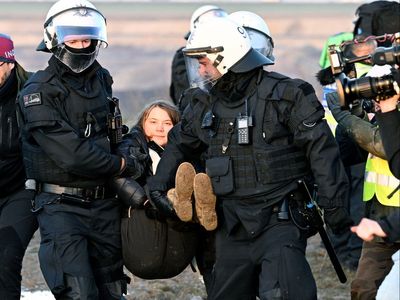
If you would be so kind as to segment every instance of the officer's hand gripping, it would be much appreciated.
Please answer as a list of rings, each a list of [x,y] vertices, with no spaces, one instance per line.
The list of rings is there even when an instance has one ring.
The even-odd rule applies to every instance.
[[[110,185],[113,190],[117,193],[118,197],[126,207],[131,207],[135,209],[143,207],[143,205],[147,199],[146,194],[144,190],[136,181],[131,178],[125,178],[119,177],[117,178],[112,178]]]
[[[330,228],[334,234],[341,234],[348,230],[350,230],[350,226],[354,225],[353,221],[350,217],[347,211],[344,207],[337,207],[333,208],[325,208],[324,211],[324,218],[326,223]]]
[[[147,159],[149,159],[148,155],[142,152],[140,147],[134,146],[130,144],[127,140],[124,140],[118,147],[116,150],[116,154],[122,157],[125,161],[125,166],[121,172],[120,177],[131,177],[134,179],[136,179],[143,175]]]

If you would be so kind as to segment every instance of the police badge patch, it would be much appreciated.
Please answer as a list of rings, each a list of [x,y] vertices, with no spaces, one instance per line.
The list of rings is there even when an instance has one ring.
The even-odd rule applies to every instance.
[[[38,105],[42,104],[41,97],[40,93],[34,93],[32,94],[24,95],[23,97],[24,103],[24,107],[30,107],[28,106]]]

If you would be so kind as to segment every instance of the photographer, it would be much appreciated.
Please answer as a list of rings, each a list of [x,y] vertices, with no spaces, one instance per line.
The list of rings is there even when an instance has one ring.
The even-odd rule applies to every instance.
[[[341,51],[346,58],[351,59],[361,56],[365,56],[375,51],[377,45],[375,40],[371,39],[365,42],[355,43],[352,42],[353,36],[344,35],[336,35],[328,39],[325,50],[324,50],[327,62],[320,67],[325,67],[316,75],[323,87],[324,92],[322,101],[326,107],[326,118],[331,127],[339,147],[340,157],[345,167],[346,173],[350,182],[350,191],[349,196],[346,202],[346,207],[352,218],[355,223],[359,223],[362,219],[365,206],[363,200],[363,187],[365,166],[368,155],[368,152],[361,148],[347,132],[343,126],[338,125],[332,114],[328,109],[326,102],[326,95],[336,90],[336,86],[334,78],[331,71],[329,54],[331,50],[329,45],[341,43]],[[331,241],[340,260],[348,269],[356,271],[362,248],[362,240],[349,231],[338,236],[329,231]],[[372,67],[371,60],[363,60],[350,65],[350,64],[343,68],[343,73],[350,78],[362,78]],[[364,112],[360,101],[358,105],[354,105],[352,111],[355,115],[363,115]],[[367,38],[359,36],[358,38]]]
[[[400,194],[398,188],[400,182],[390,173],[386,159],[386,154],[384,150],[380,133],[380,128],[375,124],[370,123],[366,113],[357,112],[358,117],[347,110],[342,110],[339,101],[339,97],[337,93],[332,93],[327,96],[329,108],[339,125],[343,127],[346,131],[359,145],[370,153],[366,165],[363,200],[366,201],[366,217],[370,219],[378,222],[387,228],[393,227],[390,222],[398,216],[400,203],[399,204]],[[391,257],[396,251],[400,249],[400,243],[394,240],[392,244],[387,244],[381,237],[377,237],[370,242],[363,244],[363,249],[356,275],[351,287],[352,299],[371,299],[375,297],[379,286],[392,267]],[[362,109],[361,105],[353,105],[353,111]],[[374,67],[368,75],[373,75],[374,69],[383,69]],[[381,104],[391,99],[380,102]],[[360,226],[360,231],[364,227]]]

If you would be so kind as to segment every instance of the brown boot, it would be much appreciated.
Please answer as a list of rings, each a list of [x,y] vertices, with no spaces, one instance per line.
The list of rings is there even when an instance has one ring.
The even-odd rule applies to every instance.
[[[175,184],[175,189],[171,189],[168,193],[168,197],[172,200],[174,208],[179,219],[185,222],[192,220],[193,214],[192,202],[193,186],[194,178],[196,174],[194,167],[189,163],[185,162],[180,165],[176,173]],[[174,190],[174,192],[171,192],[171,198],[170,195],[170,191]]]
[[[195,176],[194,181],[194,188],[195,206],[197,217],[200,223],[206,230],[211,231],[217,228],[217,217],[215,208],[216,202],[216,197],[213,191],[211,181],[208,175],[204,173],[200,173]]]

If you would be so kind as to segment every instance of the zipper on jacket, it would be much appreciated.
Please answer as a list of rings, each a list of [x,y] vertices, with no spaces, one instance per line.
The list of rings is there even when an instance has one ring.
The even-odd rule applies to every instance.
[[[7,121],[8,125],[8,144],[10,151],[12,147],[12,133],[13,129],[12,122],[12,117],[8,117]]]

